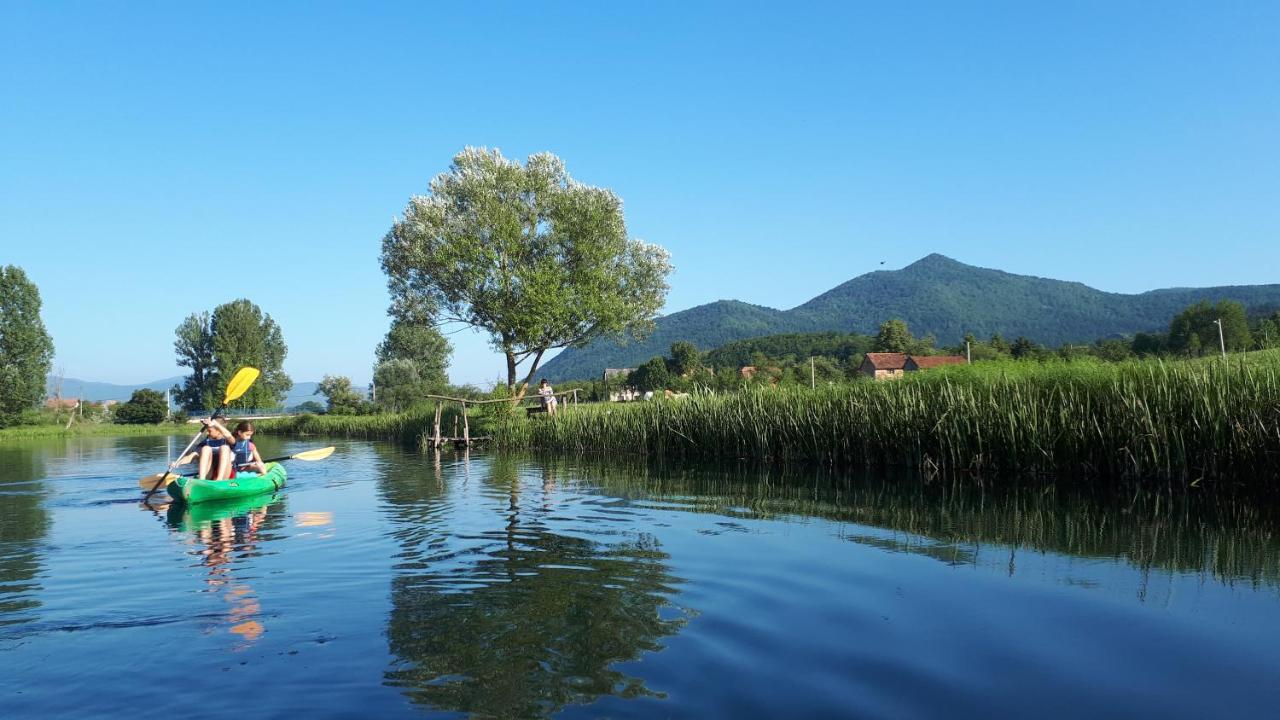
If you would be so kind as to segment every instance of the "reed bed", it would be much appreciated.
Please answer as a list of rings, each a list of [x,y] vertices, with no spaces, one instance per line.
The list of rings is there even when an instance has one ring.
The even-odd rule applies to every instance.
[[[928,371],[893,382],[863,382],[817,389],[772,388],[643,403],[584,406],[547,418],[513,419],[494,428],[499,446],[568,452],[640,453],[666,459],[750,460],[771,463],[816,462],[839,466],[904,466],[969,473],[1048,473],[1086,477],[1140,479],[1192,484],[1227,479],[1274,491],[1280,474],[1280,353],[1256,353],[1229,361],[1093,363],[995,363]]]

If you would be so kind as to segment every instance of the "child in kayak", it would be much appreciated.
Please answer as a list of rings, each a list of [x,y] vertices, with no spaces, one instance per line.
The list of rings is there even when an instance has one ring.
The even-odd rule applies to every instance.
[[[227,441],[234,436],[220,423],[213,418],[201,421],[204,426],[207,437],[193,452],[174,461],[170,468],[199,459],[197,478],[204,479],[224,480],[232,477],[232,451]]]
[[[251,440],[255,431],[251,421],[241,421],[236,427],[233,435],[232,446],[233,478],[235,472],[255,472],[259,474],[266,474],[265,465],[256,447]]]

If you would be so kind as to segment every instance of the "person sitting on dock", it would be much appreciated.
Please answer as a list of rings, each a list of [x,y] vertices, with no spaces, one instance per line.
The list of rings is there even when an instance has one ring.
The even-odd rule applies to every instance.
[[[556,415],[557,401],[553,388],[548,382],[546,378],[542,378],[538,389],[538,393],[541,397],[542,407],[548,415]]]

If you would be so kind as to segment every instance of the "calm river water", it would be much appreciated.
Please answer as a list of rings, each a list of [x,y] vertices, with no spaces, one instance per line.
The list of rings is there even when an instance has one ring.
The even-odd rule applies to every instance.
[[[1036,489],[979,492],[917,481],[694,470],[484,455],[435,459],[378,443],[342,442],[328,461],[291,464],[288,488],[237,508],[190,512],[139,507],[138,476],[159,470],[186,437],[6,441],[0,448],[0,717],[153,717],[336,718],[440,716],[559,717],[1266,717],[1280,710],[1280,525],[1268,514],[1228,503],[1195,505],[1148,498],[1098,499]],[[286,454],[326,443],[261,438],[264,455]]]

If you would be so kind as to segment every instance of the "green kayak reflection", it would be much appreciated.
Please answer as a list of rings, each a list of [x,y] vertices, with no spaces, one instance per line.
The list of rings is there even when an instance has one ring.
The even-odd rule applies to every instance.
[[[248,582],[236,576],[236,564],[258,552],[269,531],[284,517],[283,499],[277,495],[258,495],[223,501],[212,501],[198,504],[174,503],[169,506],[166,516],[167,524],[177,532],[190,535],[199,548],[196,552],[208,572],[206,583],[210,592],[219,593],[229,605],[226,621],[228,631],[237,637],[237,642],[231,649],[239,652],[253,645],[265,631],[259,598]]]

